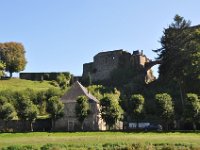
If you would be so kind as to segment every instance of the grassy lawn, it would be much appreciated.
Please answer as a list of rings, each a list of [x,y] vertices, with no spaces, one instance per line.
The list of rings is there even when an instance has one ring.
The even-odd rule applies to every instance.
[[[0,81],[0,91],[10,89],[8,90],[17,91],[24,90],[28,88],[35,90],[45,90],[51,88],[55,88],[54,86],[49,83],[49,81],[41,81],[43,82],[38,81],[22,80],[24,79],[11,78],[13,79],[1,80]]]
[[[55,133],[40,132],[37,132],[33,133],[1,133],[0,136],[0,148],[12,145],[27,145],[40,146],[44,145],[48,143],[71,145],[76,145],[84,147],[85,145],[90,146],[94,146],[103,145],[107,143],[114,144],[118,143],[120,145],[137,143],[146,144],[150,143],[153,144],[178,144],[191,145],[195,147],[199,147],[200,149],[200,133],[178,133],[180,132],[172,133],[137,133],[115,132],[85,132],[67,133],[63,132]]]

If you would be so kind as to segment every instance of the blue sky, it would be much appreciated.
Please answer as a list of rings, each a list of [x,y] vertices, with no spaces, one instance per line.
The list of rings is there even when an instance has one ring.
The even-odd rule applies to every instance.
[[[92,61],[94,55],[98,53],[98,52],[119,49],[123,49],[132,53],[133,50],[143,50],[144,52],[149,58],[154,59],[156,55],[152,50],[160,47],[159,41],[164,29],[173,21],[173,17],[177,14],[181,15],[186,19],[192,21],[192,26],[200,23],[199,17],[200,11],[199,7],[200,5],[200,0],[126,0],[0,0],[0,17],[1,21],[0,28],[0,42],[7,42],[12,41],[24,43],[23,44],[26,50],[26,56],[28,63],[24,72],[35,72],[64,71],[68,71],[75,75],[82,75],[82,64]],[[153,72],[156,74],[156,67]]]

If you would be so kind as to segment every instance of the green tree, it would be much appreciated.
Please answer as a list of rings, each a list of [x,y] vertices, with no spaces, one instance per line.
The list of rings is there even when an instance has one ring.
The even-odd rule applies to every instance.
[[[5,127],[7,127],[7,123],[8,121],[13,119],[16,115],[16,113],[15,109],[13,105],[7,102],[2,105],[0,103],[0,119],[4,120],[5,122]]]
[[[6,43],[0,43],[0,57],[3,62],[5,62],[6,66],[6,69],[4,69],[10,73],[10,77],[12,77],[12,73],[15,72],[23,71],[27,62],[25,56],[25,51],[24,47],[21,43],[13,42],[10,42]]]
[[[64,89],[70,84],[71,76],[69,73],[65,73],[65,74],[62,73],[57,76],[56,81],[59,85],[61,89]]]
[[[45,95],[44,95],[48,101],[49,98],[50,100],[50,98],[55,96],[60,97],[62,94],[61,90],[57,88],[49,88],[45,93]]]
[[[163,61],[162,62],[162,63],[159,67],[159,78],[163,80],[167,83],[170,81],[175,81],[180,88],[180,95],[183,103],[184,96],[187,91],[194,91],[198,89],[199,89],[200,82],[200,29],[198,26],[190,27],[190,21],[185,20],[184,18],[178,15],[177,14],[174,18],[174,22],[166,29],[164,30],[164,34],[161,39],[161,43],[162,47],[159,49],[154,51],[158,53],[158,59]],[[197,91],[200,92],[199,90]]]
[[[166,125],[166,130],[168,130],[168,125],[172,118],[173,118],[174,114],[174,109],[172,99],[170,95],[166,93],[162,93],[160,94],[156,94],[155,97],[155,102],[157,107],[155,108],[157,108],[157,112],[159,116],[163,122],[164,125]]]
[[[0,96],[0,106],[5,105],[3,104],[7,103],[8,100],[7,99],[5,96]]]
[[[108,124],[109,129],[115,124],[116,124],[117,121],[122,118],[123,111],[122,110],[119,104],[119,97],[115,96],[117,95],[112,94],[108,94],[100,100],[101,110],[101,115],[103,119],[106,123],[107,126]]]
[[[32,125],[36,118],[37,118],[38,114],[38,109],[36,105],[34,105],[31,101],[31,105],[29,106],[28,117],[27,117],[30,123],[30,128],[32,132],[33,130],[33,126]]]
[[[142,95],[138,94],[133,94],[135,95],[132,95],[129,101],[129,106],[128,104],[129,111],[131,115],[131,117],[132,115],[134,119],[135,118],[137,123],[137,127],[138,129],[138,124],[139,120],[142,116],[142,114],[144,110],[144,97]]]
[[[200,99],[199,99],[197,94],[189,93],[186,96],[185,110],[184,108],[185,112],[184,113],[185,119],[191,121],[193,124],[193,129],[196,130],[196,124],[200,119]]]
[[[81,128],[83,131],[83,123],[85,119],[89,115],[90,111],[90,109],[88,99],[86,96],[79,96],[76,101],[77,101],[76,108],[76,116],[77,116],[79,121],[81,124]]]
[[[64,113],[64,104],[60,101],[59,97],[55,96],[52,97],[47,100],[47,109],[46,111],[51,115],[52,123],[52,128],[54,131],[55,127],[55,123],[56,119],[60,119],[59,118],[63,117]]]
[[[0,59],[0,80],[5,74],[4,72],[6,67],[5,63],[3,63]]]
[[[37,118],[38,112],[37,106],[33,104],[29,97],[27,95],[23,95],[23,93],[18,93],[16,97],[17,97],[17,113],[19,118],[24,122],[27,120],[30,122],[30,130],[33,131],[33,129],[32,125],[33,121]]]

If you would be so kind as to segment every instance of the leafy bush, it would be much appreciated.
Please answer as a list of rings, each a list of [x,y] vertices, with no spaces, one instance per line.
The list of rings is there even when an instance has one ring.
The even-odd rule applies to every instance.
[[[13,145],[15,146],[9,146],[5,148],[2,148],[2,150],[37,150],[39,149],[31,145],[19,146]]]
[[[58,144],[47,144],[43,146],[42,145],[41,150],[66,150],[67,149],[66,145]]]

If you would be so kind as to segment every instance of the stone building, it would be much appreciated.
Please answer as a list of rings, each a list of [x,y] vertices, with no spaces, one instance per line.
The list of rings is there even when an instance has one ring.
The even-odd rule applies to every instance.
[[[77,80],[72,86],[70,90],[64,94],[64,95],[61,99],[61,100],[64,104],[64,117],[56,121],[55,130],[59,131],[77,131],[81,129],[81,125],[76,116],[76,113],[75,108],[77,103],[76,101],[79,95],[80,96],[86,96],[88,99],[89,100],[90,112],[89,116],[84,120],[83,126],[83,130],[90,131],[106,130],[106,126],[105,123],[101,117],[100,113],[100,109],[99,102],[94,96],[90,94],[86,88],[81,85]]]
[[[93,62],[83,64],[83,73],[82,78],[85,79],[90,75],[93,82],[108,80],[110,79],[111,74],[115,69],[122,68],[129,68],[133,70],[135,70],[139,68],[143,70],[144,75],[141,75],[147,83],[148,82],[155,80],[155,78],[152,73],[151,68],[152,66],[147,64],[152,64],[153,61],[152,61],[146,57],[143,53],[143,51],[133,51],[133,53],[132,54],[121,49],[119,50],[109,51],[105,52],[101,52],[94,56]]]

